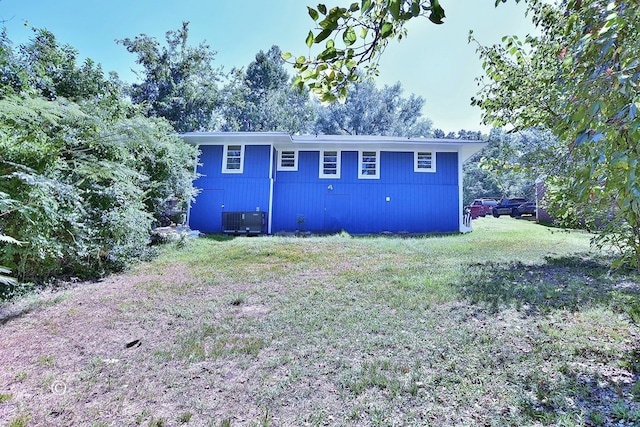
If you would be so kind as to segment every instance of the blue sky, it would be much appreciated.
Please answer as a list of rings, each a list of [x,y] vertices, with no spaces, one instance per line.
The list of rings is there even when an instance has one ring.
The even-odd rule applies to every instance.
[[[217,53],[216,63],[226,70],[248,65],[259,50],[267,50],[274,44],[297,55],[309,53],[304,41],[314,22],[308,17],[306,5],[316,6],[317,1],[297,0],[245,0],[241,2],[222,0],[0,0],[0,14],[11,40],[17,45],[32,38],[32,27],[45,28],[53,32],[60,42],[75,47],[82,58],[88,57],[102,64],[104,71],[116,71],[124,81],[134,82],[135,77],[131,70],[136,67],[135,57],[114,41],[144,33],[164,42],[165,31],[179,29],[183,21],[190,21],[190,41],[194,45],[204,41]],[[434,121],[434,126],[447,132],[461,130],[488,130],[480,122],[480,111],[468,104],[477,91],[475,79],[482,71],[474,46],[467,43],[469,29],[484,44],[495,44],[506,34],[526,35],[534,29],[524,14],[526,6],[510,1],[494,9],[494,0],[442,0],[447,16],[444,25],[436,26],[425,20],[409,23],[409,37],[400,43],[391,42],[381,61],[380,75],[376,80],[379,87],[401,81],[406,95],[413,93],[427,99],[423,114]],[[351,3],[339,0],[326,0],[327,5]]]

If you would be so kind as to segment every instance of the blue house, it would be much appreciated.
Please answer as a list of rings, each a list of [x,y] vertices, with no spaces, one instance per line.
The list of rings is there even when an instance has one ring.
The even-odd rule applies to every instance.
[[[470,231],[463,223],[462,187],[462,163],[484,146],[485,142],[444,139],[410,138],[371,136],[292,136],[286,133],[262,132],[182,133],[185,141],[199,147],[201,152],[196,171],[198,175],[194,185],[201,190],[189,211],[188,222],[191,228],[204,232],[245,231],[244,225],[236,229],[233,223],[243,220],[259,221],[261,231],[268,234],[293,231],[326,232],[346,231],[352,234],[391,232],[425,233]]]

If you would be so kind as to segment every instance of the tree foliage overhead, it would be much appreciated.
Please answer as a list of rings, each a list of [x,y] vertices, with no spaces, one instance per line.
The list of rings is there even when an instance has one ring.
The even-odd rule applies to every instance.
[[[422,117],[422,109],[425,102],[423,98],[412,94],[406,98],[402,96],[403,90],[400,83],[378,89],[372,81],[356,82],[344,103],[334,103],[326,107],[318,106],[318,116],[315,126],[315,132],[322,134],[377,135],[415,137],[433,137],[432,124],[429,119]]]
[[[207,130],[215,109],[219,104],[219,91],[217,85],[222,74],[213,64],[216,53],[206,44],[202,43],[195,47],[188,45],[188,22],[183,22],[182,29],[166,32],[166,46],[162,46],[155,38],[142,34],[133,39],[127,38],[117,41],[138,57],[136,62],[143,67],[139,75],[141,82],[133,84],[130,89],[131,96],[134,103],[144,105],[148,110],[148,115],[167,119],[178,132]]]
[[[552,168],[548,170],[552,204],[561,209],[577,206],[584,222],[598,228],[600,245],[612,245],[621,251],[620,263],[640,268],[640,172],[638,144],[640,137],[639,97],[640,71],[640,3],[620,0],[566,0],[555,6],[535,0],[529,0],[529,6],[542,35],[521,40],[514,37],[506,38],[503,45],[479,49],[487,77],[480,81],[482,89],[474,103],[484,109],[484,121],[498,125],[510,124],[519,129],[531,126],[547,126],[559,139],[555,158],[561,161],[547,162]]]
[[[321,52],[316,55],[294,57],[291,53],[284,54],[287,60],[291,59],[298,73],[296,84],[302,87],[306,84],[324,102],[331,102],[345,99],[348,93],[347,86],[363,77],[377,76],[380,57],[391,40],[401,40],[407,35],[406,22],[417,19],[425,19],[434,24],[443,24],[445,17],[445,11],[439,0],[363,0],[352,3],[349,7],[319,5],[315,7],[307,6],[309,15],[316,24],[316,28],[307,34],[306,43],[309,48],[318,47]],[[495,0],[496,6],[507,0]]]

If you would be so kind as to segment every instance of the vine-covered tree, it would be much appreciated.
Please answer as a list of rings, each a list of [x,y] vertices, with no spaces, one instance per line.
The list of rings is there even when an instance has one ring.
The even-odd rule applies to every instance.
[[[187,22],[183,22],[182,29],[166,32],[166,46],[162,46],[155,38],[142,34],[133,39],[127,38],[117,41],[138,57],[136,62],[143,67],[138,76],[141,81],[130,86],[130,94],[134,103],[146,106],[148,116],[163,117],[169,121],[177,132],[185,132],[209,129],[212,116],[220,101],[218,85],[222,72],[214,67],[215,52],[203,42],[196,47],[188,45],[189,28]]]

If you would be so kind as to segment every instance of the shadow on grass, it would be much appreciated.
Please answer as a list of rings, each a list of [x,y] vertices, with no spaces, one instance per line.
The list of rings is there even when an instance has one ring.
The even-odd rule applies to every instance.
[[[606,262],[585,256],[573,256],[557,258],[547,258],[544,265],[527,265],[520,262],[506,264],[488,263],[471,265],[465,278],[460,285],[460,294],[474,304],[482,304],[494,312],[505,306],[514,307],[528,314],[543,313],[555,309],[563,309],[575,311],[588,307],[606,305],[628,313],[634,322],[640,323],[640,276],[632,272],[611,272]]]
[[[520,262],[506,264],[492,263],[475,264],[469,267],[468,272],[459,289],[461,295],[473,304],[494,313],[506,308],[516,307],[523,315],[534,316],[557,310],[579,311],[590,308],[605,307],[627,314],[634,323],[640,324],[640,275],[634,272],[610,272],[607,261],[584,256],[573,256],[557,258],[547,258],[543,265],[526,265]],[[627,349],[615,355],[579,353],[590,349],[577,346],[573,349],[576,359],[558,367],[552,375],[539,371],[533,371],[523,379],[524,392],[519,401],[519,413],[528,420],[545,425],[574,425],[574,421],[581,419],[588,421],[586,425],[602,426],[615,425],[640,425],[640,348],[636,342]],[[572,346],[570,341],[565,345]]]
[[[637,403],[640,387],[636,379],[640,373],[640,352],[634,349],[622,362],[625,374],[624,378],[611,378],[595,373],[590,374],[574,371],[568,366],[553,381],[547,376],[538,372],[532,372],[527,378],[525,392],[519,400],[520,411],[529,420],[540,422],[544,425],[576,425],[572,423],[560,423],[569,419],[588,421],[586,425],[601,426],[607,425],[634,426],[640,425],[640,407]]]
[[[212,233],[210,234],[203,234],[205,235],[201,238],[218,242],[227,242],[235,239],[237,236],[229,234],[216,233]]]

